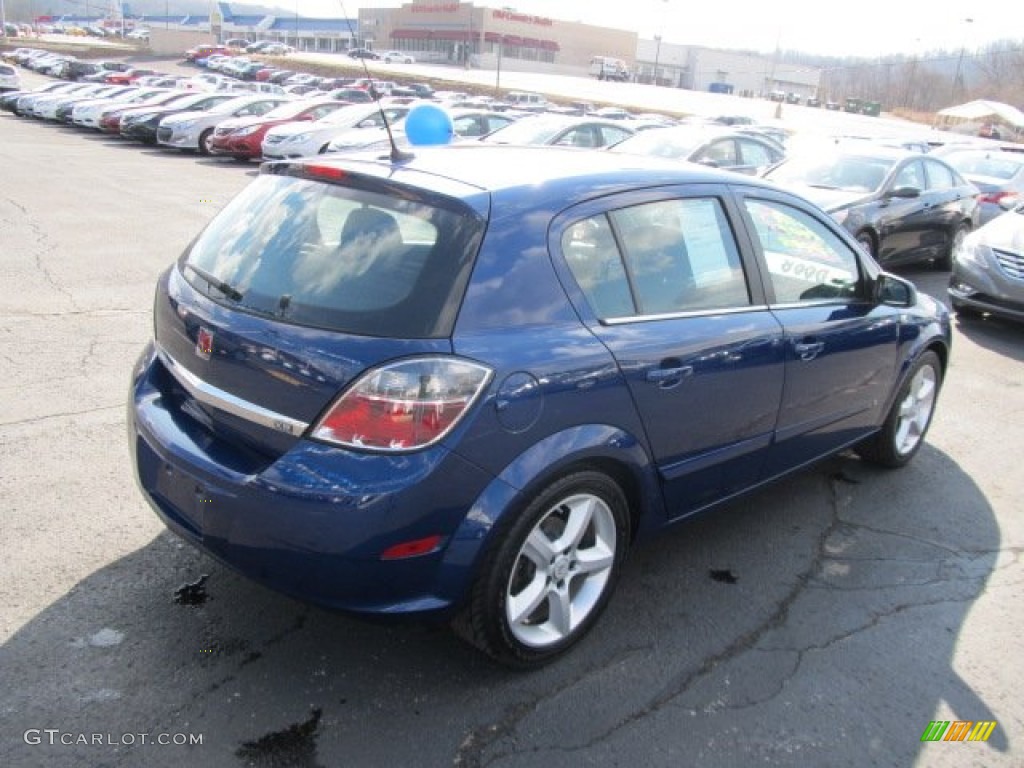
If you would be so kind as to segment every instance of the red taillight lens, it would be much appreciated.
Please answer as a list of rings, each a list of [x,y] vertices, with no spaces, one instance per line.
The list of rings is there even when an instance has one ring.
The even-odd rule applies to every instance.
[[[1005,190],[998,190],[988,193],[983,193],[978,196],[978,203],[989,203],[998,204],[1003,199],[1013,194],[1015,194]]]
[[[334,180],[340,180],[346,176],[345,170],[336,167],[316,165],[309,165],[306,169],[311,176]]]
[[[371,370],[359,378],[330,408],[312,431],[314,438],[349,447],[381,451],[406,451],[419,449],[435,443],[451,430],[482,392],[491,378],[491,370],[478,364],[452,358],[423,358],[403,361]]]

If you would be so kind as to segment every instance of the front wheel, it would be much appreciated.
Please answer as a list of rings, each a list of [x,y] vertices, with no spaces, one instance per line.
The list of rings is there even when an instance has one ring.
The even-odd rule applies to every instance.
[[[931,422],[942,379],[942,368],[938,356],[931,350],[921,355],[901,388],[879,433],[857,446],[856,451],[865,459],[885,467],[896,468],[906,465],[921,447]]]
[[[857,234],[856,239],[863,251],[872,257],[877,259],[877,254],[875,246],[874,239],[870,233],[866,231],[863,231]]]
[[[529,668],[546,663],[575,644],[594,624],[609,599],[619,575],[629,541],[627,500],[618,484],[604,473],[586,470],[559,479],[538,493],[510,523],[488,554],[467,605],[455,624],[456,631],[497,661],[512,667]]]

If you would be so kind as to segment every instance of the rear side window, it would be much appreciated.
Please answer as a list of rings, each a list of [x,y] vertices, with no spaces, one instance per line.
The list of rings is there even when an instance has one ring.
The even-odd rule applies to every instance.
[[[471,216],[403,197],[284,176],[261,176],[216,216],[181,260],[182,272],[192,285],[222,303],[294,323],[329,328],[361,335],[435,339],[449,334],[479,241],[482,225]]]
[[[605,319],[620,317],[661,315],[750,306],[750,295],[735,241],[719,201],[710,197],[661,201],[624,208],[576,222],[563,235],[562,248],[569,267],[598,317]]]

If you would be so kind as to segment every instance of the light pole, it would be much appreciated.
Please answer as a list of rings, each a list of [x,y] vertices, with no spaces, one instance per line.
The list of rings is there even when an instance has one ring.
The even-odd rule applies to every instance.
[[[956,101],[958,91],[962,94],[964,91],[964,82],[962,69],[967,41],[967,27],[965,27],[965,34],[958,60],[951,93],[951,101]],[[973,23],[973,18],[966,18],[963,20],[966,25]]]
[[[494,97],[496,99],[500,99],[500,83],[501,67],[503,47],[504,38],[504,34],[500,34],[497,42],[498,44],[498,49],[496,71],[496,77]]]
[[[658,78],[660,59],[660,52],[662,39],[662,35],[658,34],[654,36],[656,43],[656,53],[654,67],[653,82],[656,87],[659,83],[659,76]]]

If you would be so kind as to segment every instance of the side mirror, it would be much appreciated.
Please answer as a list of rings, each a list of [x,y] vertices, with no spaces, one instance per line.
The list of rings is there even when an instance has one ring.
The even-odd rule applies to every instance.
[[[921,190],[915,187],[899,187],[889,191],[886,196],[890,197],[910,199],[916,198],[920,196]]]
[[[892,306],[905,307],[911,307],[917,303],[917,292],[915,287],[911,282],[891,274],[883,272],[878,277],[875,283],[875,289],[874,293],[875,299],[878,303]]]

